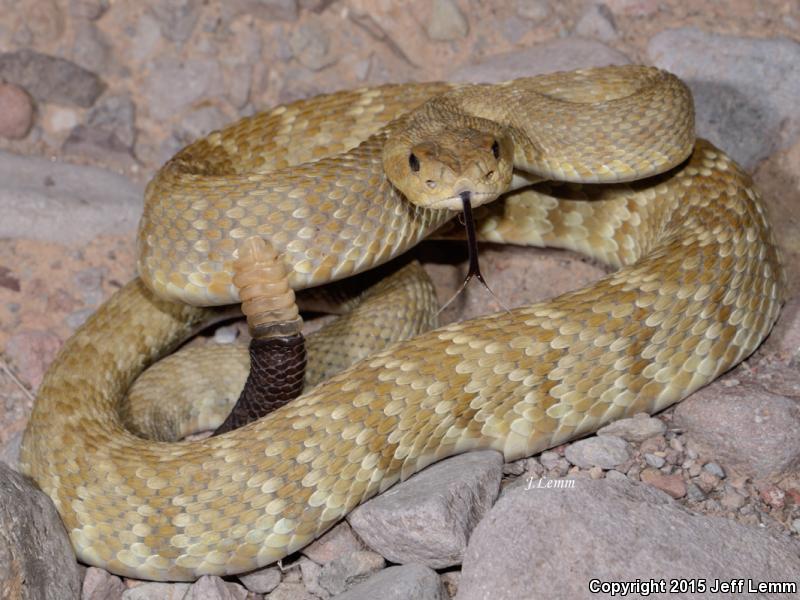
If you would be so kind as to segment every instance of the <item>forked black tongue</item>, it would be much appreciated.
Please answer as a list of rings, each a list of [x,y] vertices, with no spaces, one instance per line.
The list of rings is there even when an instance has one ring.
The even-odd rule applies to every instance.
[[[440,308],[439,314],[456,299],[455,298],[461,294],[469,283],[473,278],[477,279],[505,311],[509,313],[509,309],[505,305],[493,292],[485,280],[480,270],[477,239],[474,219],[471,206],[471,194],[468,190],[460,194],[463,210],[463,221],[467,236],[469,264],[468,272],[462,284],[452,297]]]

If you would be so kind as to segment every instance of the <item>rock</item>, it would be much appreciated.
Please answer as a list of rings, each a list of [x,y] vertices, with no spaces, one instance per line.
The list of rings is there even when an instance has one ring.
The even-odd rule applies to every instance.
[[[51,44],[62,37],[65,27],[65,21],[63,13],[56,0],[30,0],[17,6],[17,11],[22,13],[22,23],[15,36],[15,42],[21,46],[28,46],[39,47]]]
[[[431,40],[438,41],[454,41],[465,37],[469,31],[469,24],[466,17],[453,0],[433,0],[432,4],[431,13],[426,26],[426,34]]]
[[[709,573],[720,580],[751,577],[758,581],[793,581],[800,566],[800,544],[787,536],[755,527],[749,527],[724,518],[704,516],[692,513],[658,490],[623,480],[598,480],[580,479],[574,488],[532,492],[519,487],[504,495],[474,531],[465,555],[459,587],[459,600],[494,598],[585,598],[590,580],[611,581],[634,581],[638,579],[672,579],[677,572],[683,578],[708,580]]]
[[[295,21],[298,17],[298,7],[297,0],[234,0],[226,3],[224,8],[228,13],[228,19],[231,20],[242,14],[247,14],[266,21]]]
[[[268,595],[268,600],[319,600],[318,597],[308,592],[302,582],[282,582],[273,592]]]
[[[231,120],[217,106],[206,105],[192,110],[181,120],[177,134],[180,139],[186,142],[192,141],[205,136],[211,132],[222,127]]]
[[[658,0],[604,0],[607,7],[614,13],[634,17],[649,17],[657,13],[662,3]]]
[[[15,140],[25,138],[33,125],[34,108],[31,98],[22,88],[12,84],[0,83],[0,137]]]
[[[9,338],[6,344],[5,353],[15,367],[21,380],[34,390],[38,388],[43,378],[45,371],[54,358],[61,346],[62,342],[57,335],[48,331],[21,330],[15,333]]]
[[[13,83],[24,88],[39,102],[51,102],[77,106],[85,108],[91,107],[104,90],[106,86],[97,75],[67,60],[26,49],[13,52],[0,53],[0,78],[8,83]]]
[[[319,585],[333,595],[339,594],[365,580],[372,574],[382,569],[385,564],[383,557],[372,551],[356,551],[337,558],[325,565],[319,574],[318,581]]]
[[[39,158],[18,156],[0,151],[0,181],[5,182],[0,189],[0,238],[25,238],[65,244],[83,244],[99,235],[130,234],[136,231],[143,204],[143,188],[115,173],[98,168],[72,165]]]
[[[94,567],[89,567],[86,571],[83,580],[81,596],[81,600],[121,600],[123,593],[126,589],[122,579],[102,569]]]
[[[379,496],[361,505],[347,516],[349,523],[366,544],[392,562],[405,564],[414,562],[435,568],[443,568],[460,563],[470,533],[481,517],[491,506],[499,491],[503,460],[499,453],[491,451],[466,453],[433,465]]]
[[[721,466],[715,462],[707,462],[703,467],[704,470],[718,478],[722,480],[726,476],[725,472]]]
[[[166,121],[183,111],[194,102],[204,100],[224,94],[223,77],[219,63],[213,58],[191,58],[184,60],[168,55],[156,57],[148,66],[148,71],[144,83],[145,103],[148,111],[153,118]]]
[[[51,500],[28,479],[0,462],[0,598],[51,599],[56,600],[79,597],[81,584],[77,563],[64,527]]]
[[[219,577],[206,575],[197,580],[189,589],[184,596],[182,600],[246,600],[248,596],[247,590],[243,587],[235,583],[225,581]]]
[[[765,391],[762,387],[753,383],[743,383],[737,386],[728,388],[718,381],[700,390],[678,405],[674,413],[674,425],[685,430],[688,436],[708,449],[708,453],[739,472],[757,479],[793,471],[800,465],[800,405],[798,401]]]
[[[481,62],[456,69],[450,80],[464,82],[481,82],[494,83],[525,76],[530,76],[546,73],[598,66],[630,64],[630,60],[622,53],[596,41],[570,38],[554,40],[521,50],[491,56]]]
[[[441,581],[436,572],[429,568],[418,564],[407,565],[390,567],[381,571],[364,582],[342,594],[336,596],[336,600],[441,600],[446,598]]]
[[[453,599],[457,597],[458,587],[460,581],[461,571],[448,571],[440,574],[440,580],[443,585],[444,589],[443,597]]]
[[[666,462],[664,458],[660,456],[648,453],[643,455],[647,464],[657,469],[659,469],[664,466]]]
[[[592,437],[577,441],[569,445],[565,451],[565,458],[572,464],[584,468],[588,468],[596,466],[606,469],[611,469],[628,460],[630,456],[628,443],[620,437],[605,435]]]
[[[72,51],[72,58],[77,64],[86,69],[95,72],[106,72],[113,59],[113,48],[101,30],[92,23],[87,21],[76,23],[76,29]]]
[[[645,413],[640,413],[631,418],[626,418],[615,421],[597,431],[598,436],[602,436],[609,435],[619,437],[629,442],[636,443],[640,443],[651,437],[663,434],[666,430],[666,426],[660,419],[651,417]]]
[[[97,20],[105,13],[109,6],[109,0],[70,0],[69,5],[69,11],[71,16],[80,19]]]
[[[337,525],[311,544],[305,547],[302,551],[303,554],[313,561],[319,564],[324,565],[332,561],[337,557],[356,551],[365,550],[364,546],[354,534],[351,528],[345,520]]]
[[[281,571],[276,567],[271,566],[254,571],[244,575],[239,575],[238,578],[247,589],[256,593],[267,594],[273,591],[281,581]]]
[[[202,2],[198,0],[174,0],[170,2],[163,2],[157,1],[150,3],[150,9],[155,17],[159,24],[162,36],[174,42],[183,43],[190,38],[198,20]]]
[[[609,42],[615,40],[618,36],[617,30],[613,15],[609,8],[602,4],[593,4],[582,14],[577,23],[575,29],[575,33],[580,36],[597,39],[604,42]]]
[[[73,128],[79,123],[79,115],[76,109],[57,105],[44,105],[41,110],[42,114],[40,120],[47,134],[59,137]]]
[[[302,65],[313,71],[318,71],[336,62],[338,58],[336,54],[332,53],[330,47],[330,36],[321,19],[315,19],[304,23],[290,34],[289,41],[289,46],[293,54]]]
[[[296,562],[299,566],[302,577],[303,584],[305,585],[307,591],[320,598],[326,600],[330,597],[330,592],[320,584],[320,578],[322,574],[323,568],[315,562],[303,556]]]
[[[113,156],[124,161],[133,159],[131,152],[135,141],[135,107],[129,95],[123,94],[103,97],[89,113],[86,125],[79,125],[73,129],[62,147],[65,152],[83,154],[101,161]]]
[[[14,470],[18,470],[19,466],[19,460],[22,437],[23,432],[20,430],[10,436],[2,446],[0,446],[0,462],[4,462]]]
[[[122,596],[122,600],[183,600],[190,588],[190,584],[186,583],[146,583],[129,589],[124,592]]]
[[[680,474],[667,475],[656,469],[652,468],[646,468],[640,474],[640,480],[661,490],[674,498],[680,498],[686,495],[687,491],[686,485]]]
[[[149,13],[144,13],[139,18],[136,23],[129,49],[130,56],[133,61],[143,61],[154,55],[162,41],[159,22]]]
[[[693,92],[697,113],[697,133],[722,148],[746,169],[753,169],[757,163],[779,149],[790,147],[800,134],[800,116],[796,109],[796,100],[800,95],[800,43],[785,38],[761,39],[713,34],[692,28],[664,30],[653,37],[648,46],[648,55],[653,64],[671,71],[686,81]]]
[[[319,13],[323,12],[327,7],[334,3],[335,0],[299,0],[299,8],[303,10]]]
[[[516,0],[515,5],[516,14],[520,17],[538,22],[544,21],[551,14],[552,10],[549,4],[544,0]]]

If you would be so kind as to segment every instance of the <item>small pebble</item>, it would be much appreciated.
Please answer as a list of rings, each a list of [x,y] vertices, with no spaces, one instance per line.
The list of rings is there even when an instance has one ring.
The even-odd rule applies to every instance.
[[[644,455],[645,460],[649,466],[659,469],[665,465],[665,459],[659,456],[649,453]]]
[[[14,140],[24,138],[30,130],[33,123],[34,108],[32,100],[24,89],[12,84],[0,83],[0,137]]]
[[[704,470],[712,474],[721,479],[725,479],[725,472],[719,464],[715,462],[707,462],[703,467]]]
[[[641,481],[649,484],[665,492],[674,498],[680,498],[686,495],[687,491],[686,484],[680,474],[666,475],[655,469],[649,468],[642,471],[640,477]]]
[[[798,533],[800,533],[800,518],[793,520],[791,526],[794,531]]]
[[[688,498],[694,501],[701,501],[705,499],[706,495],[702,489],[694,483],[690,483],[687,487],[687,494]]]
[[[720,500],[721,505],[727,509],[732,510],[737,510],[744,505],[746,498],[742,495],[732,489],[726,489]]]
[[[610,469],[619,465],[630,458],[629,445],[625,440],[619,437],[608,435],[603,435],[577,441],[566,448],[565,457],[570,463],[587,469],[596,466],[605,469]]]
[[[545,469],[550,470],[555,468],[558,464],[562,457],[558,453],[550,451],[546,451],[541,453],[539,460],[541,464]]]

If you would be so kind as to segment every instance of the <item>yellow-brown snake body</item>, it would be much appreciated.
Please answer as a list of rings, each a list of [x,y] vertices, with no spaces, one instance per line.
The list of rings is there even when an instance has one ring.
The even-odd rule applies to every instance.
[[[567,247],[584,252],[621,268],[589,287],[548,301],[441,328],[389,348],[326,382],[263,419],[231,433],[201,441],[169,443],[142,440],[122,428],[116,406],[140,370],[180,342],[215,311],[159,298],[137,279],[116,294],[68,340],[43,381],[23,444],[22,466],[54,500],[81,560],[121,574],[161,580],[191,580],[204,573],[240,573],[280,559],[318,536],[358,504],[438,459],[477,448],[495,448],[511,461],[586,434],[618,417],[663,409],[706,384],[755,350],[775,322],[783,295],[783,275],[772,234],[750,179],[728,157],[705,141],[698,141],[686,162],[645,180],[601,186],[541,184],[485,206],[482,234],[488,240]],[[152,185],[142,231],[142,274],[149,285],[173,298],[186,297],[205,305],[234,301],[227,264],[235,254],[237,239],[260,234],[287,253],[298,289],[369,267],[408,247],[447,218],[445,213],[408,205],[380,173],[381,123],[396,110],[376,92],[357,92],[341,101],[350,110],[334,124],[330,113],[319,121],[302,104],[293,117],[299,133],[282,121],[250,121],[205,141],[208,160],[180,168],[192,155],[191,145]],[[290,165],[318,157],[311,142],[293,156],[269,151],[258,127],[271,122],[271,138],[298,141],[305,135],[338,153],[359,140],[342,141],[352,120],[372,115],[357,137],[374,136],[338,162],[331,158],[291,171]],[[593,94],[591,70],[587,77],[564,74],[563,90],[554,75],[544,80],[557,94]],[[612,148],[625,122],[612,122],[599,145]],[[285,182],[258,187],[273,169],[285,169]],[[370,199],[355,215],[346,212],[361,193]],[[245,147],[241,166],[230,165],[236,145]],[[659,173],[671,165],[648,158]],[[433,92],[415,94],[410,104],[418,104]],[[153,198],[160,185],[171,201]],[[623,69],[608,71],[610,78],[625,78]],[[569,165],[559,158],[560,168],[569,179]]]

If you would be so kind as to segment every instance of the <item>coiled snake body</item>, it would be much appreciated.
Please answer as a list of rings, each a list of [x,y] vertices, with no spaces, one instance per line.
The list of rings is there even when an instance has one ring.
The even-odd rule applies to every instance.
[[[591,432],[609,421],[641,411],[654,412],[682,399],[753,352],[776,320],[783,293],[783,275],[771,232],[749,178],[725,155],[705,141],[693,142],[691,99],[679,80],[654,68],[620,67],[557,74],[478,89],[419,83],[342,93],[293,104],[243,121],[190,146],[170,161],[150,184],[140,232],[140,276],[117,293],[68,340],[43,381],[23,443],[22,466],[54,500],[81,560],[121,574],[158,580],[191,580],[204,573],[239,573],[272,562],[305,545],[363,501],[438,459],[477,448],[495,448],[511,461]],[[511,160],[540,179],[620,182],[607,185],[538,184],[483,207],[483,239],[576,249],[621,268],[589,287],[549,301],[434,330],[375,355],[264,418],[232,433],[200,441],[169,443],[142,440],[123,428],[117,405],[140,371],[217,314],[207,306],[237,301],[229,270],[240,240],[261,235],[284,253],[293,288],[307,287],[366,269],[413,245],[454,214],[408,202],[399,194],[430,190],[430,206],[449,208],[467,184],[476,198],[496,196],[495,182],[509,186]],[[445,96],[402,118],[404,112],[445,91]],[[465,125],[454,133],[440,122],[449,118]]]

